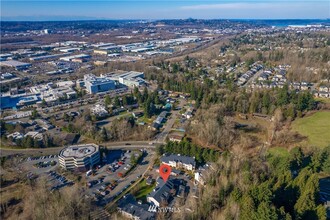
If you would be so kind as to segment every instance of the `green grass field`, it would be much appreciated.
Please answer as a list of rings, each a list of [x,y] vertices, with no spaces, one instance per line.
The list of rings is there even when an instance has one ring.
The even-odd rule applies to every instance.
[[[139,183],[136,187],[140,189],[136,192],[135,197],[138,200],[146,201],[146,197],[151,191],[152,193],[153,188],[155,187],[155,183],[151,185],[147,185],[146,183],[146,179],[145,179]]]
[[[330,103],[330,99],[328,98],[315,98],[315,100],[323,103]]]
[[[286,148],[282,147],[273,147],[269,149],[268,152],[269,156],[274,157],[280,157],[282,158],[287,157],[289,156],[289,152]]]
[[[313,115],[295,120],[292,124],[292,129],[298,132],[303,135],[308,137],[308,139],[307,143],[312,146],[323,147],[328,146],[330,143],[330,111],[324,111],[320,112],[317,112]]]

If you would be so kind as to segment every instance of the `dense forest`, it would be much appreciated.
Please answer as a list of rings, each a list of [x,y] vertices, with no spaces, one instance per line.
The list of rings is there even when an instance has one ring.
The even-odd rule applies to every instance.
[[[293,120],[297,116],[301,117],[303,112],[317,108],[317,103],[310,92],[306,91],[297,92],[290,89],[288,83],[282,88],[278,88],[263,90],[248,91],[243,88],[238,88],[234,83],[233,79],[227,77],[225,83],[221,84],[224,79],[222,78],[217,78],[213,81],[208,78],[204,78],[201,80],[196,80],[196,73],[186,72],[183,74],[174,74],[164,75],[150,74],[148,78],[159,82],[163,89],[174,91],[189,93],[192,99],[196,101],[196,108],[209,108],[210,105],[215,104],[224,104],[227,112],[254,113],[259,113],[273,115],[277,107],[283,109],[285,118],[289,117]],[[186,67],[179,71],[186,71],[189,66],[189,62]]]
[[[269,154],[267,157],[252,158],[247,155],[234,156],[230,154],[222,154],[214,172],[209,176],[208,187],[202,189],[203,191],[202,196],[198,199],[197,204],[192,214],[186,213],[184,217],[188,219],[253,219],[258,220],[281,219],[285,220],[294,219],[301,219],[305,220],[316,219],[326,220],[326,211],[324,206],[319,201],[320,191],[319,180],[325,173],[325,176],[330,174],[330,146],[322,150],[317,150],[304,153],[300,147],[293,148],[287,156],[278,156]]]

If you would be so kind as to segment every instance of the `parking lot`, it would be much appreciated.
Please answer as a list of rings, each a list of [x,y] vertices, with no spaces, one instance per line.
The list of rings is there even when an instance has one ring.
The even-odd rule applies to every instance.
[[[47,172],[48,176],[48,180],[50,187],[50,191],[52,191],[57,190],[66,186],[70,186],[74,184],[74,182],[68,179],[62,175],[61,175],[54,171],[51,171]]]
[[[22,160],[22,162],[20,166],[21,169],[32,172],[33,173],[38,175],[43,173],[48,172],[55,169],[58,165],[58,156],[56,155],[48,155],[46,156],[30,157],[26,157],[28,158]]]
[[[96,171],[95,175],[91,174],[91,175],[87,177],[88,188],[88,192],[91,197],[100,205],[104,205],[111,201],[115,197],[125,190],[136,181],[137,181],[146,170],[152,157],[153,152],[146,152],[146,153],[143,159],[135,168],[130,171],[128,175],[124,177],[120,177],[120,173],[125,174],[130,167],[130,155],[136,154],[136,151],[130,152],[126,152],[120,150],[116,151],[111,151],[108,155],[106,164]]]
[[[111,201],[137,181],[148,168],[150,162],[154,154],[152,150],[134,150],[133,151],[113,150],[108,152],[106,158],[103,159],[103,164],[97,166],[93,172],[85,172],[78,174],[86,177],[87,186],[86,187],[87,196],[91,198],[99,205],[105,205]],[[57,155],[48,155],[46,156],[40,156],[28,157],[21,160],[20,169],[27,171],[35,176],[45,176],[49,187],[50,191],[58,190],[64,187],[72,186],[75,183],[67,177],[60,174],[57,170],[59,163]],[[143,156],[137,165],[133,166],[131,160],[133,153],[136,160],[143,152]]]

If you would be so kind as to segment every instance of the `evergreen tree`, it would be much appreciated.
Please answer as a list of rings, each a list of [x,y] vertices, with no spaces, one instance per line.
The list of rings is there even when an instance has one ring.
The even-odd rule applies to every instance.
[[[120,101],[118,96],[116,96],[114,101],[114,105],[117,107],[120,107],[121,106]]]
[[[271,206],[270,205],[269,203],[265,202],[261,202],[257,209],[257,218],[255,219],[262,220],[278,220],[278,216],[275,208]]]
[[[305,185],[301,190],[301,194],[294,207],[295,209],[296,214],[298,218],[307,219],[315,219],[316,215],[316,207],[317,197],[319,190],[319,180],[317,176],[317,174],[312,174],[307,180]]]
[[[241,208],[240,215],[240,219],[245,220],[257,219],[256,218],[255,205],[252,198],[250,196],[246,195],[244,195],[241,201]]]
[[[30,119],[31,117],[31,119],[35,119],[39,117],[39,115],[36,109],[33,109],[31,115]]]
[[[279,106],[281,106],[285,105],[289,103],[289,89],[287,84],[286,84],[282,87],[284,88],[281,88],[279,93],[278,102]]]
[[[106,130],[103,126],[100,133],[100,140],[103,142],[108,140],[108,135]]]
[[[105,100],[105,105],[108,106],[111,104],[111,99],[109,95],[106,95]]]
[[[294,170],[299,170],[302,165],[302,164],[304,157],[303,153],[300,147],[297,147],[293,148],[290,152],[290,158],[291,168]]]
[[[319,204],[321,205],[318,205],[316,209],[316,213],[318,218],[318,220],[327,220],[327,212],[326,208],[323,204]]]
[[[132,165],[136,165],[137,161],[135,154],[133,153],[131,156],[130,160],[132,164]]]

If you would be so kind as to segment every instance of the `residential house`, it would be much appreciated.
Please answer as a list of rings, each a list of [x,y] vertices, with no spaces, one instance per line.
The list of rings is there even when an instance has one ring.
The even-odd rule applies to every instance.
[[[156,220],[155,213],[151,212],[148,211],[149,207],[147,204],[141,204],[135,201],[134,197],[130,194],[128,194],[123,197],[118,203],[118,204],[117,208],[119,213],[130,219],[139,220]]]
[[[329,87],[325,86],[320,86],[319,89],[320,92],[329,92],[330,91]]]
[[[38,132],[31,131],[27,133],[23,136],[25,137],[29,136],[33,138],[34,139],[42,140],[43,139],[43,135],[42,134]]]
[[[14,132],[14,133],[7,135],[8,140],[10,138],[12,138],[14,140],[16,140],[21,139],[25,136],[19,132]]]
[[[178,131],[171,131],[168,136],[168,137],[170,141],[181,142],[181,141],[183,138],[185,134],[184,132]]]
[[[154,189],[147,197],[147,201],[152,204],[158,207],[162,206],[163,205],[167,205],[170,201],[170,200],[173,195],[173,190],[175,190],[175,187],[173,179],[170,179],[165,182],[164,181],[162,178],[158,178],[157,181],[156,187]]]
[[[138,111],[136,112],[132,112],[133,117],[136,118],[142,117],[144,113],[142,111]]]
[[[176,154],[171,154],[169,155],[165,155],[161,157],[161,162],[164,164],[166,164],[172,167],[178,168],[182,168],[186,170],[191,170],[189,171],[195,170],[196,166],[195,158],[194,157],[184,156],[179,155],[181,154],[175,155]]]

